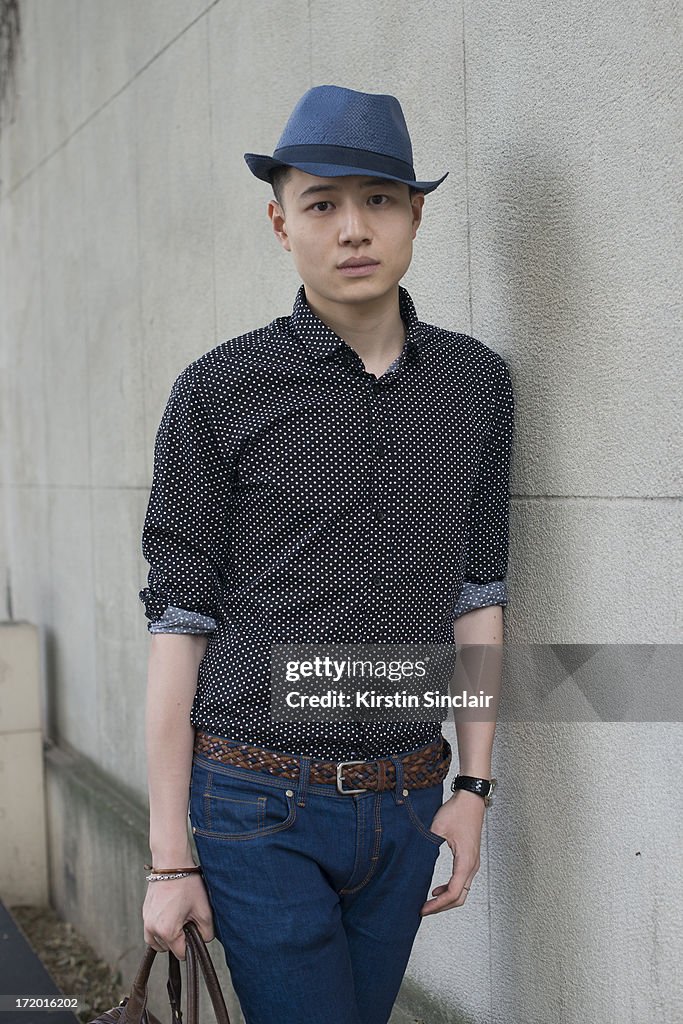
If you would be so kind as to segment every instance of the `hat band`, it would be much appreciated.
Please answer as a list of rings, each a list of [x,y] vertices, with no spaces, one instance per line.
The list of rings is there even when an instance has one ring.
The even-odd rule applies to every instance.
[[[283,163],[322,163],[353,167],[360,167],[372,171],[416,181],[413,166],[404,161],[371,151],[340,146],[324,145],[293,145],[274,150],[273,158]]]

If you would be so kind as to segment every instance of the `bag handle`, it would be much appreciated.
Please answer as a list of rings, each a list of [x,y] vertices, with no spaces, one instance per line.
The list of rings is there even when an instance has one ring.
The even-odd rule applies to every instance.
[[[186,953],[188,980],[187,1024],[198,1024],[198,978],[197,963],[203,976],[216,1018],[217,1024],[231,1024],[222,992],[211,957],[197,926],[194,921],[188,921],[184,927],[186,936]]]
[[[187,994],[187,1024],[198,1024],[199,992],[199,970],[203,974],[206,986],[218,1024],[231,1024],[225,1002],[210,954],[195,922],[189,920],[184,926],[186,942]],[[120,1024],[145,1024],[156,1019],[147,1012],[148,985],[151,968],[157,953],[151,946],[147,946],[121,1017]],[[167,987],[172,1014],[172,1024],[182,1021],[181,1006],[181,973],[178,959],[169,949],[169,967]]]

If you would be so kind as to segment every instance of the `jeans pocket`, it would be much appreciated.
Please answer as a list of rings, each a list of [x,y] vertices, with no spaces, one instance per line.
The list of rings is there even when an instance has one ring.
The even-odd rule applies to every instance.
[[[252,780],[225,772],[206,770],[198,775],[197,780],[200,785],[193,788],[192,805],[193,834],[221,840],[242,841],[255,839],[291,827],[296,817],[296,804],[293,790],[268,785],[256,778]]]
[[[440,845],[446,841],[444,837],[430,830],[430,824],[443,801],[443,792],[442,785],[421,790],[410,791],[408,796],[404,797],[404,804],[407,810],[410,821],[418,832],[425,838],[436,845]]]

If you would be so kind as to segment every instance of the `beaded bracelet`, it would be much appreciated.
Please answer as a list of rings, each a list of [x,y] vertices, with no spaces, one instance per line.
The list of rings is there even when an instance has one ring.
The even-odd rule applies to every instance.
[[[169,880],[190,877],[195,872],[183,871],[168,873],[151,873],[145,876],[147,882],[152,882],[164,880]]]

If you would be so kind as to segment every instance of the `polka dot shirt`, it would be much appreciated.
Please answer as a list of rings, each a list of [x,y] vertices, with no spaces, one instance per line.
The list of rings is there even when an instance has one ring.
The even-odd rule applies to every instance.
[[[270,668],[272,644],[452,643],[454,618],[476,607],[507,604],[509,478],[514,406],[509,368],[501,356],[476,339],[419,322],[409,292],[399,287],[400,312],[407,331],[403,353],[380,379],[367,372],[358,354],[311,311],[301,286],[291,315],[222,343],[190,364],[175,380],[156,438],[153,481],[143,529],[142,551],[150,566],[147,587],[140,593],[151,632],[207,634],[191,716],[193,725],[215,734],[277,750],[333,760],[370,759],[412,750],[440,736],[441,720],[327,722],[275,720],[271,714]]]

